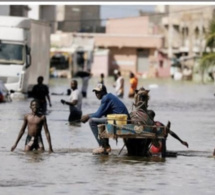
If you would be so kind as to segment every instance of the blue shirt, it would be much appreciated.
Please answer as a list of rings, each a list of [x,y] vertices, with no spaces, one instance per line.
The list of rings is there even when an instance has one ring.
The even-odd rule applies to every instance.
[[[119,99],[119,98],[110,93],[108,93],[102,97],[101,104],[98,110],[94,113],[90,115],[90,118],[101,118],[102,116],[106,116],[108,114],[127,114],[129,118],[129,114],[127,109],[125,105]]]

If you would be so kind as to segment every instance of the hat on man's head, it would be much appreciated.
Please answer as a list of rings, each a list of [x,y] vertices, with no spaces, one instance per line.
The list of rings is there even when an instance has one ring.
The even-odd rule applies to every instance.
[[[102,91],[107,92],[107,90],[105,86],[106,85],[104,85],[100,83],[96,84],[98,85],[93,89],[93,92],[97,91],[100,92]]]

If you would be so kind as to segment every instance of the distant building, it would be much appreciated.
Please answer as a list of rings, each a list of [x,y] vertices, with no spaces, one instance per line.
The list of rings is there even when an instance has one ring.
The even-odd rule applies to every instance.
[[[67,5],[30,5],[31,9],[32,9],[29,13],[29,17],[36,19],[44,20],[49,22],[52,28],[52,33],[55,33],[56,31],[69,32],[94,32],[101,31],[100,14],[100,5]],[[36,16],[37,18],[34,17]]]
[[[0,5],[0,15],[5,16],[20,16],[27,17],[29,9],[30,8],[26,5]]]
[[[64,20],[60,22],[59,23],[58,30],[60,30],[64,32],[96,32],[100,29],[101,25],[100,20],[100,6],[98,5],[92,5],[94,6],[86,5],[65,5],[64,12]]]
[[[74,62],[78,52],[83,52],[88,55],[87,59],[90,59],[91,69],[94,75],[100,75],[102,72],[106,75],[112,75],[115,69],[120,69],[123,75],[129,75],[130,70],[131,71],[145,77],[154,77],[156,76],[165,77],[170,75],[170,65],[162,66],[160,72],[164,72],[161,74],[156,73],[159,61],[158,51],[163,47],[163,36],[154,31],[155,28],[151,28],[149,17],[145,16],[143,17],[138,17],[118,19],[111,19],[106,22],[106,33],[58,33],[52,36],[52,45],[58,48],[67,48],[72,53]],[[76,66],[73,62],[73,71]],[[93,54],[93,57],[88,58]]]
[[[122,73],[128,75],[130,70],[131,71],[147,77],[155,77],[157,73],[156,74],[157,60],[157,50],[163,48],[163,36],[154,31],[150,27],[150,22],[148,16],[139,17],[116,19],[111,19],[107,21],[106,28],[106,33],[100,34],[95,35],[95,47],[102,49],[109,49],[109,68],[108,73],[113,74],[114,69],[120,69]],[[166,71],[169,76],[169,66]]]
[[[208,26],[209,21],[215,16],[215,5],[185,5],[187,6],[181,5],[168,5],[163,6],[163,10],[166,15],[162,20],[163,31],[165,39],[164,46],[161,51],[161,54],[168,56],[169,59],[174,58],[183,60],[184,58],[184,63],[188,66],[193,67],[195,59],[195,56],[201,56],[205,46],[205,38]]]
[[[51,27],[51,32],[54,33],[57,31],[68,32],[103,32],[104,30],[101,25],[100,18],[100,5],[0,5],[0,15],[9,16],[20,16],[27,17],[38,20],[43,20],[49,22]]]

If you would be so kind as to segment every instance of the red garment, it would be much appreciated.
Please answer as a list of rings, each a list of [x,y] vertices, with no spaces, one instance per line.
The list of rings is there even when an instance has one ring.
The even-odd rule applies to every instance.
[[[4,101],[4,97],[0,91],[0,102],[3,102]]]
[[[151,154],[154,154],[161,153],[162,149],[162,144],[163,143],[159,142],[159,147],[156,147],[156,146],[152,144],[149,151],[150,151]],[[156,121],[154,122],[157,127],[162,127],[165,125],[161,123],[162,122]]]
[[[130,96],[134,95],[135,91],[137,88],[138,83],[138,79],[135,77],[131,78],[130,79],[130,85],[129,94]]]
[[[150,150],[149,150],[151,154],[154,154],[161,153],[162,149],[162,145],[159,141],[159,147],[157,147],[153,145],[151,145]]]

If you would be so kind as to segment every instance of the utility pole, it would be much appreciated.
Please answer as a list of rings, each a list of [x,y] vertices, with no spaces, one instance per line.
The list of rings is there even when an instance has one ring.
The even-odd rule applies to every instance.
[[[201,14],[200,19],[201,17],[200,22],[200,28],[201,26],[200,34],[200,38],[199,53],[200,57],[202,57],[203,53],[203,42],[205,39],[203,31],[204,25],[204,15],[202,11]],[[201,82],[204,83],[204,70],[201,70]]]
[[[189,36],[188,34],[189,38],[189,51],[188,55],[189,57],[193,56],[193,31],[194,33],[193,26],[193,19],[192,15],[188,15],[189,20],[188,18],[189,28]]]
[[[201,12],[200,21],[200,39],[199,50],[199,54],[201,58],[203,54],[203,46],[204,48],[203,42],[205,39],[203,30],[204,28],[204,17],[203,12]]]
[[[171,59],[173,56],[172,46],[173,47],[172,45],[173,33],[173,31],[172,16],[170,12],[170,8],[168,11],[168,57]]]

